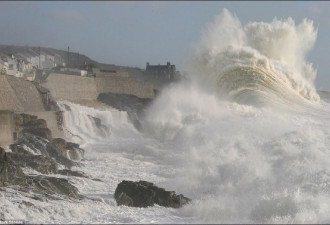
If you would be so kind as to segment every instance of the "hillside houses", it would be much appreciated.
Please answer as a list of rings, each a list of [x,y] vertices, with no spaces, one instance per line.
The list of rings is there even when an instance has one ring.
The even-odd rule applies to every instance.
[[[34,54],[25,55],[24,53],[10,54],[0,53],[0,75],[9,75],[17,77],[25,78],[27,80],[34,81],[36,74],[36,70],[41,69],[51,69],[55,67],[62,62],[62,58],[58,55],[53,56],[48,54]]]
[[[22,58],[17,58],[13,55],[9,56],[2,54],[0,60],[0,74],[5,75],[11,75],[17,77],[24,77],[24,74],[27,73],[32,73],[34,68],[32,64],[26,60]]]
[[[50,55],[46,54],[42,54],[39,56],[40,55],[26,57],[26,60],[30,63],[36,68],[43,69],[50,69],[54,67],[56,67],[55,56]]]

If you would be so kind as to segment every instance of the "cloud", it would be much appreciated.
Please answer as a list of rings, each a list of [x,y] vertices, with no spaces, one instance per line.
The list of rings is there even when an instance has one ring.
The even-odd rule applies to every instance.
[[[52,10],[48,12],[48,15],[52,18],[59,20],[66,23],[76,23],[81,22],[85,20],[85,18],[83,14],[77,11],[73,10]]]

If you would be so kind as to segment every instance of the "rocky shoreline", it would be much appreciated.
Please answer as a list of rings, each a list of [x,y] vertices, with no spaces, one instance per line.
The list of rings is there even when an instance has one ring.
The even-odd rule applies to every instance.
[[[51,131],[47,128],[47,124],[45,120],[39,119],[35,116],[22,113],[23,114],[15,114],[15,122],[18,132],[18,136],[17,141],[9,146],[11,152],[7,152],[2,148],[0,148],[0,186],[5,187],[10,186],[15,188],[20,191],[28,192],[32,191],[36,194],[49,198],[67,197],[72,198],[81,198],[76,187],[71,184],[67,179],[50,176],[53,174],[58,174],[70,176],[88,177],[82,172],[70,170],[72,166],[81,166],[79,160],[83,159],[84,150],[80,148],[78,144],[72,143],[59,138],[53,139],[51,135]],[[26,175],[23,171],[26,167],[36,171],[36,175]]]
[[[81,177],[89,179],[97,180],[80,171],[72,170],[72,167],[79,167],[83,166],[82,160],[84,160],[84,150],[78,144],[67,141],[61,138],[52,138],[52,134],[48,127],[46,121],[35,116],[22,113],[21,114],[15,113],[14,118],[17,135],[17,139],[13,144],[9,145],[9,152],[0,147],[0,189],[8,187],[19,192],[32,193],[32,198],[41,201],[64,199],[75,199],[77,200],[85,198],[79,192],[77,187],[70,183],[68,178],[58,177],[58,175]],[[167,191],[162,188],[159,188],[152,183],[145,181],[134,182],[123,180],[117,187],[114,196],[118,206],[123,205],[134,207],[150,207],[156,204],[160,206],[178,208],[190,202],[190,199],[182,195],[178,195],[173,191]],[[126,104],[131,106],[130,110],[125,106],[117,106],[116,108],[122,107],[137,116],[143,111],[143,105],[135,104]],[[36,173],[28,174],[24,173],[24,169],[31,169]],[[131,103],[131,97],[127,97]],[[32,204],[27,201],[26,204]]]
[[[152,101],[152,99],[148,98],[140,98],[134,95],[124,94],[105,93],[101,93],[98,97],[97,100],[106,104],[121,111],[126,111],[131,121],[132,122],[136,129],[141,130],[141,126],[140,119],[146,109]]]

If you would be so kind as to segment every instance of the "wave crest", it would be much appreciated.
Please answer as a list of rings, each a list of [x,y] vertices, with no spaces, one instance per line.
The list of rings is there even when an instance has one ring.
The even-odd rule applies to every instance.
[[[199,82],[217,92],[222,96],[228,96],[230,99],[244,103],[257,103],[274,102],[280,99],[298,101],[303,99],[318,103],[320,99],[313,85],[316,75],[316,71],[311,64],[305,60],[305,56],[312,48],[317,37],[317,30],[315,29],[312,21],[305,19],[297,26],[291,17],[282,21],[275,18],[271,23],[259,22],[251,22],[244,26],[241,25],[240,21],[227,10],[225,8],[221,15],[215,18],[214,22],[208,25],[196,50],[191,60],[190,71]]]

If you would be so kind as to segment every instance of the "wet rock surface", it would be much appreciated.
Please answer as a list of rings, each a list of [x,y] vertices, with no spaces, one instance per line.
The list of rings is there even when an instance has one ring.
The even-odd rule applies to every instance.
[[[46,174],[57,173],[57,169],[58,167],[55,161],[51,158],[41,155],[23,154],[12,153],[8,152],[6,156],[17,165],[20,167],[28,167],[33,169],[41,173]]]
[[[19,139],[13,144],[9,146],[13,153],[23,154],[44,155],[45,157],[49,157],[56,161],[58,163],[63,165],[68,168],[79,165],[79,163],[71,160],[67,158],[61,154],[61,150],[56,147],[53,143],[44,138],[30,133],[23,130],[19,135]]]
[[[52,138],[51,131],[47,128],[42,128],[28,127],[30,128],[26,128],[21,132],[25,133],[29,133],[34,135],[40,137],[44,138],[50,141],[52,140]]]
[[[16,114],[18,118],[19,117],[22,119],[20,119],[22,122],[22,124],[26,124],[33,120],[37,120],[37,116],[33,115],[25,114],[26,113],[22,113],[20,114]]]
[[[20,184],[25,176],[21,168],[17,165],[9,158],[8,158],[7,154],[4,149],[0,147],[0,186],[5,186],[11,184]]]
[[[180,194],[178,195],[173,191],[166,191],[165,189],[157,187],[152,183],[145,181],[134,182],[132,181],[126,181],[124,180],[118,185],[115,191],[115,199],[118,205],[124,205],[134,207],[147,207],[152,206],[155,204],[166,207],[178,208],[190,202],[190,199]]]
[[[71,184],[67,179],[50,176],[53,174],[59,174],[67,176],[83,177],[87,178],[88,176],[82,172],[69,170],[73,166],[79,166],[82,164],[74,160],[79,160],[83,158],[84,150],[80,148],[78,144],[67,142],[63,139],[52,139],[51,133],[47,126],[47,122],[34,116],[22,113],[23,114],[15,114],[14,120],[18,136],[16,142],[9,146],[11,152],[7,152],[0,146],[0,186],[5,187],[10,187],[18,191],[27,192],[31,191],[48,199],[59,199],[59,196],[64,196],[72,198],[81,198],[76,187]],[[29,168],[36,171],[42,175],[28,175],[23,172],[22,168]],[[66,169],[59,169],[60,165]]]
[[[20,167],[13,161],[11,156],[2,148],[0,148],[0,186],[8,186],[15,185],[18,190],[27,192],[32,191],[46,196],[53,195],[64,195],[68,197],[77,198],[81,197],[78,193],[78,189],[71,184],[66,179],[47,176],[40,175],[34,176],[25,175]]]
[[[47,128],[47,124],[45,120],[43,119],[36,119],[34,120],[32,119],[27,122],[22,124],[23,127],[26,127],[31,128],[29,127],[38,128]]]
[[[80,148],[78,144],[70,142],[66,142],[64,139],[60,138],[55,138],[57,139],[52,140],[52,142],[56,147],[59,151],[62,156],[72,160],[79,160],[83,159],[84,155],[84,150]]]
[[[76,171],[65,169],[61,170],[57,170],[57,172],[55,173],[67,176],[72,176],[81,177],[88,178],[88,176],[84,173],[80,171]]]
[[[140,98],[134,95],[124,94],[102,93],[98,96],[98,98],[97,99],[102,102],[112,107],[122,111],[127,111],[128,114],[135,127],[139,130],[141,129],[141,124],[139,119],[143,114],[148,105],[151,103],[152,99],[146,98]]]

